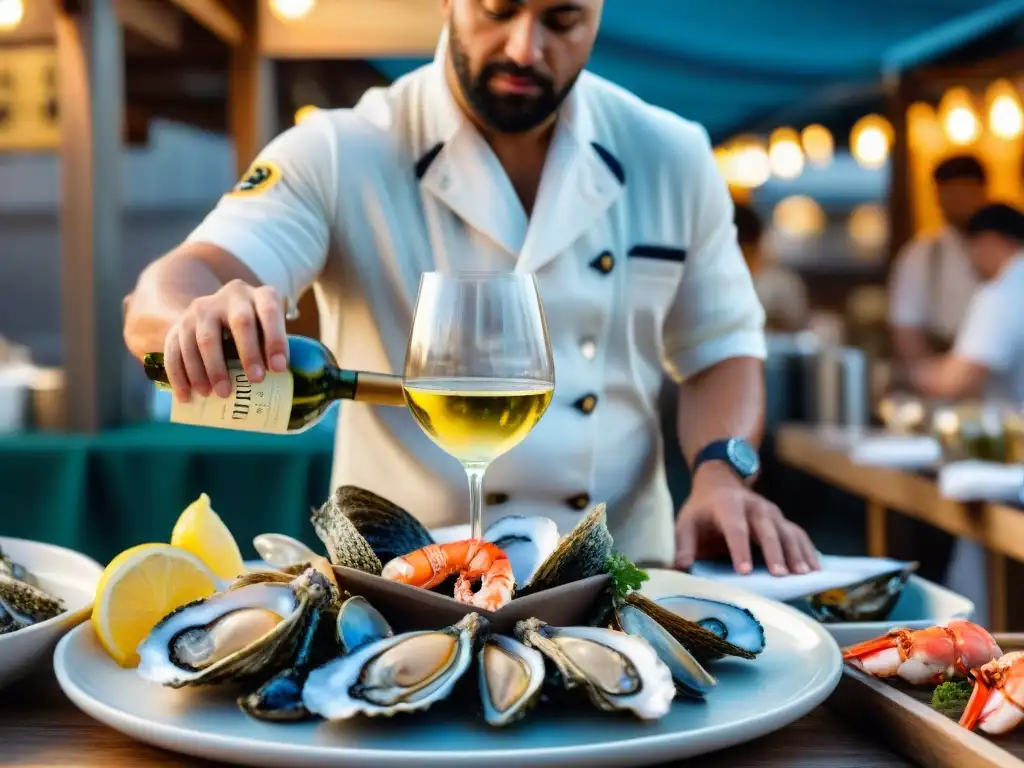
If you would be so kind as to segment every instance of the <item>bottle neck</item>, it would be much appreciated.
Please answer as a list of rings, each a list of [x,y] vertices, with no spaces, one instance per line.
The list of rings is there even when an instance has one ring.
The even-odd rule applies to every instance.
[[[358,372],[339,368],[330,364],[326,370],[329,382],[328,394],[332,400],[355,400],[358,382]]]

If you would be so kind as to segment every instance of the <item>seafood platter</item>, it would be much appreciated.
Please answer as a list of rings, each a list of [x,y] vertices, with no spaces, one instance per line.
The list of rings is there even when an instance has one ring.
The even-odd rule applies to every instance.
[[[394,734],[403,734],[404,744],[432,741],[431,749],[410,751],[422,765],[436,752],[438,730],[475,747],[461,746],[458,761],[506,749],[504,761],[546,766],[542,748],[532,764],[520,739],[573,742],[585,750],[605,739],[653,739],[651,750],[627,760],[637,765],[716,749],[770,732],[805,714],[833,691],[841,671],[838,647],[814,620],[789,607],[750,594],[750,611],[742,591],[674,572],[644,572],[615,551],[603,503],[596,506],[564,537],[548,518],[511,516],[495,521],[480,539],[439,542],[408,512],[364,488],[342,486],[310,516],[322,553],[280,533],[257,536],[253,543],[262,560],[234,577],[220,580],[210,594],[179,605],[157,619],[138,644],[134,661],[102,662],[97,637],[76,630],[58,647],[54,662],[59,682],[72,700],[94,717],[151,743],[216,759],[243,759],[236,753],[216,752],[225,741],[218,735],[206,753],[182,734],[181,721],[210,734],[215,720],[238,738],[265,739],[258,754],[244,756],[250,764],[277,765],[269,755],[294,739],[315,747],[329,734],[342,748],[356,740],[371,755],[393,747]],[[693,585],[693,593],[645,594],[647,582]],[[759,703],[757,694],[780,678],[784,694]],[[137,719],[144,708],[153,719],[175,724],[164,732]],[[316,754],[307,765],[336,764],[340,751]],[[681,748],[680,727],[698,732]],[[787,650],[764,655],[770,638]],[[103,687],[110,693],[101,707],[92,696]],[[797,647],[807,654],[802,666],[791,663]],[[616,757],[608,750],[594,765]],[[297,766],[293,754],[277,758]],[[123,705],[130,716],[110,712]]]
[[[88,618],[93,592],[102,569],[98,564],[83,555],[57,546],[15,538],[0,537],[0,687],[24,675],[48,659],[57,641],[70,629]]]
[[[922,629],[894,629],[881,636],[843,648],[845,667],[839,694],[828,703],[883,736],[892,748],[926,768],[1024,768],[1024,635],[990,633],[983,627],[968,620],[958,619]]]

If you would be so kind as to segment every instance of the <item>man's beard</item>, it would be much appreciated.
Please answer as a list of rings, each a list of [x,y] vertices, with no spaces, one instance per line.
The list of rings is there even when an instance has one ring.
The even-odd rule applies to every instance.
[[[573,87],[579,73],[560,91],[556,91],[552,81],[531,68],[522,68],[511,62],[492,63],[485,65],[479,74],[474,78],[470,70],[469,60],[458,38],[453,25],[450,34],[449,48],[456,74],[465,99],[479,118],[494,130],[507,134],[525,133],[541,125],[557,111]],[[499,73],[530,80],[540,91],[540,95],[495,94],[489,87],[491,80]]]

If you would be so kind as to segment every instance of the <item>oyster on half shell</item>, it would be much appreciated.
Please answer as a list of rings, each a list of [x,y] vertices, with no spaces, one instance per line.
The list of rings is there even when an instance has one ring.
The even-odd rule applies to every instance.
[[[424,710],[448,696],[471,663],[477,633],[486,627],[486,620],[477,613],[469,613],[456,624],[439,630],[407,632],[371,642],[312,671],[303,688],[303,703],[308,710],[328,720],[346,719],[361,714],[372,716],[391,716],[397,713]]]
[[[311,567],[287,583],[269,578],[228,589],[178,608],[159,622],[139,647],[140,664],[137,671],[145,679],[175,688],[244,680],[261,675],[270,676],[293,663],[302,646],[311,623],[315,622],[320,611],[334,602],[337,596],[337,584],[318,567]]]
[[[594,705],[605,711],[629,710],[642,719],[657,719],[668,713],[676,693],[671,671],[646,640],[626,633],[599,627],[553,627],[538,619],[532,618],[517,623],[514,631],[517,638],[527,645],[538,650],[554,663],[566,688],[582,687]]]
[[[540,652],[511,637],[493,634],[484,640],[478,654],[479,687],[484,718],[489,725],[504,726],[520,720],[537,701],[547,677],[547,672],[544,657]]]
[[[510,515],[499,519],[488,527],[483,534],[483,539],[495,544],[504,551],[512,567],[516,584],[525,586],[530,584],[541,565],[555,552],[561,539],[556,523],[549,518],[541,516],[526,516]]]

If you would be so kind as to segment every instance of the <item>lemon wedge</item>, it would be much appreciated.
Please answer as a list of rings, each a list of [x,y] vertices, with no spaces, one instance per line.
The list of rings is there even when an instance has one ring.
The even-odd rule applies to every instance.
[[[139,645],[163,617],[191,601],[210,596],[217,588],[217,579],[208,567],[195,555],[183,549],[163,543],[140,544],[121,553],[108,564],[98,584],[91,620],[92,625],[103,648],[123,667],[135,667],[140,662],[136,651]]]
[[[221,579],[231,581],[247,571],[237,543],[228,528],[212,508],[209,496],[204,493],[182,512],[173,529],[170,543],[192,553],[198,557]]]

